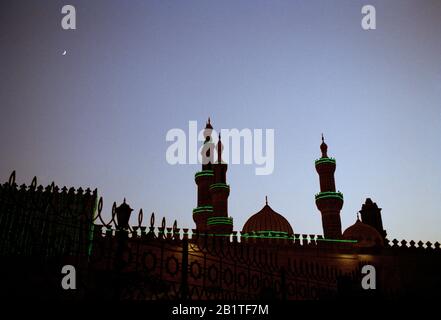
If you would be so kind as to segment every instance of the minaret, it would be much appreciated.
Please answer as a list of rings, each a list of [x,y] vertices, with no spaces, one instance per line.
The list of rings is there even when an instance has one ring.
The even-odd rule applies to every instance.
[[[327,146],[324,140],[323,133],[322,136],[322,142],[320,146],[322,157],[315,161],[315,167],[320,179],[320,193],[316,194],[315,197],[316,205],[322,216],[322,221],[324,237],[330,239],[340,239],[342,234],[341,227],[340,210],[342,209],[343,203],[343,194],[339,192],[336,192],[334,175],[336,167],[336,160],[327,156]]]
[[[226,184],[226,180],[227,164],[222,161],[222,154],[223,146],[221,140],[221,136],[219,133],[219,138],[217,146],[217,154],[218,158],[216,163],[213,166],[214,177],[213,184],[210,185],[210,191],[213,208],[213,215],[207,219],[207,225],[209,233],[220,234],[228,234],[232,233],[233,227],[233,222],[232,218],[228,217],[228,200],[230,189],[229,185]]]
[[[213,168],[213,157],[214,145],[212,141],[211,135],[213,128],[209,117],[204,131],[205,140],[201,151],[202,159],[202,170],[195,174],[195,180],[198,189],[197,198],[197,207],[193,211],[193,220],[195,221],[198,232],[203,233],[207,231],[207,218],[213,214],[213,208],[209,186],[212,185],[214,177]]]

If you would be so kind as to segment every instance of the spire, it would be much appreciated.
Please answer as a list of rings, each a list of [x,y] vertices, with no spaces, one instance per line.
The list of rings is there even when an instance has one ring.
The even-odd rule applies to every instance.
[[[221,134],[219,133],[218,139],[217,150],[218,158],[218,162],[219,164],[222,163],[222,149],[223,147],[221,141]]]
[[[328,158],[327,151],[328,147],[326,143],[324,141],[324,136],[322,132],[322,142],[320,146],[320,147],[322,154],[322,158]]]
[[[265,198],[266,205],[268,205],[268,197],[266,195]]]
[[[211,126],[211,121],[210,117],[208,117],[208,121],[206,122],[206,126],[203,132],[205,140],[204,143],[205,144],[211,141],[211,136],[213,129],[212,124]],[[209,156],[209,150],[207,155]]]
[[[208,121],[206,123],[206,127],[204,128],[209,129],[213,129],[212,124],[211,126],[211,121],[210,117],[208,117]]]

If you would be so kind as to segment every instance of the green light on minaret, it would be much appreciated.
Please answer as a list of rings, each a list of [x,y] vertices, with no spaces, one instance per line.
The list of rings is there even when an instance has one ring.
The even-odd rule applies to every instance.
[[[319,165],[325,163],[336,164],[336,160],[333,158],[322,158],[315,160],[315,165]]]

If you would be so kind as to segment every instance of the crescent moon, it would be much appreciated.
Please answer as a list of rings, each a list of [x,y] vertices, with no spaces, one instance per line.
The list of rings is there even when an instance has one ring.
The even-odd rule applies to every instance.
[[[65,49],[64,52],[63,51],[62,55],[65,56],[67,52]]]

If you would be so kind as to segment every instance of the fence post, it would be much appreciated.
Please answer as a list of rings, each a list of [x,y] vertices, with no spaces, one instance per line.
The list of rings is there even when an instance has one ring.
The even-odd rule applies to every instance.
[[[116,240],[116,249],[114,265],[115,270],[116,282],[115,297],[114,295],[115,300],[120,300],[123,288],[123,286],[128,285],[122,280],[123,275],[123,271],[127,263],[124,259],[124,253],[127,248],[128,238],[129,221],[132,210],[133,211],[127,203],[124,197],[124,202],[118,207],[116,207],[116,203],[114,203],[114,215],[116,215],[117,221],[115,234]]]

